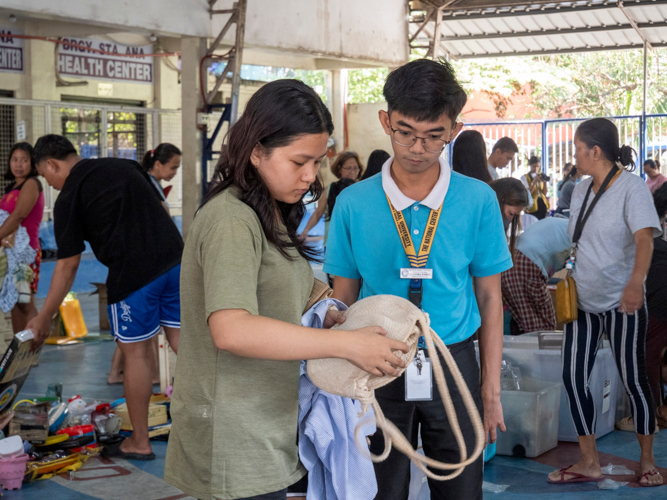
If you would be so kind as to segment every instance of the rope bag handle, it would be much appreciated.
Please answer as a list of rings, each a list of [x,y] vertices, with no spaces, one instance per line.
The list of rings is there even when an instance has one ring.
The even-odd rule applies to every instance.
[[[381,455],[374,455],[359,444],[359,434],[364,421],[360,422],[355,429],[355,442],[360,452],[376,463],[386,460],[393,446],[408,457],[429,478],[440,481],[452,479],[460,475],[466,466],[476,461],[482,453],[486,444],[486,437],[483,423],[476,405],[456,363],[448,349],[442,340],[431,328],[422,328],[430,359],[433,364],[433,372],[437,387],[440,393],[445,411],[453,431],[460,450],[460,462],[455,464],[447,464],[422,455],[418,454],[404,435],[392,422],[386,419],[374,395],[370,401],[363,402],[371,405],[376,415],[376,427],[382,431],[385,439],[385,449]],[[467,449],[448,387],[445,381],[443,369],[436,351],[440,351],[461,395],[475,432],[476,445],[471,456],[467,457]],[[430,471],[427,467],[442,470],[454,470],[450,475],[439,475]]]

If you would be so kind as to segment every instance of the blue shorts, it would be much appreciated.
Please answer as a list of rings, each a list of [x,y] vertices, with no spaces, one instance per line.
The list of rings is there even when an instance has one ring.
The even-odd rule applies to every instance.
[[[125,343],[137,342],[149,339],[159,333],[161,326],[176,328],[180,328],[180,264],[179,264],[147,285],[136,291],[122,301],[107,306],[113,336],[119,341]]]

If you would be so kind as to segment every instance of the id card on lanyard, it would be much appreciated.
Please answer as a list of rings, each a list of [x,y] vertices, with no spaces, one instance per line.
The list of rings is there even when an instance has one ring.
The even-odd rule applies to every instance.
[[[433,279],[433,270],[426,268],[442,209],[442,204],[438,210],[431,210],[428,219],[427,226],[420,244],[418,253],[413,243],[411,235],[402,213],[395,208],[387,196],[388,202],[402,245],[411,267],[400,269],[399,278],[409,280],[408,299],[419,308],[422,309],[423,289],[422,279]]]
[[[430,211],[426,228],[417,253],[408,228],[402,213],[395,208],[387,196],[388,202],[402,245],[411,267],[400,269],[399,278],[409,280],[408,297],[411,303],[422,310],[423,288],[422,279],[433,279],[433,270],[426,268],[439,221],[442,205],[439,209]],[[419,338],[419,349],[413,361],[407,368],[405,372],[405,401],[417,401],[432,400],[432,373],[430,360],[425,358],[423,338]]]

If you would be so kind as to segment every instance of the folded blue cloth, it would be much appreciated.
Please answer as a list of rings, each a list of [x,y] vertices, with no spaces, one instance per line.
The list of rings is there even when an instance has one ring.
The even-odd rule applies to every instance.
[[[361,405],[358,401],[333,395],[318,389],[308,377],[305,360],[301,365],[301,371],[299,393],[299,417],[298,421],[299,453],[301,461],[309,472],[308,483],[307,500],[374,500],[378,490],[373,465],[370,459],[359,451],[354,441],[354,431],[360,420]],[[321,328],[329,306],[334,304],[340,311],[348,308],[342,303],[334,299],[328,299],[318,303],[303,315],[302,324],[310,327]],[[361,445],[367,447],[365,436],[373,434],[376,430],[374,416],[371,408],[363,418],[363,426],[360,433]]]

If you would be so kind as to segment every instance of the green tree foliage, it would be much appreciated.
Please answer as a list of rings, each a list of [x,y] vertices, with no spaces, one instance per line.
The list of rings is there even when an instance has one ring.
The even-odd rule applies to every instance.
[[[383,102],[384,100],[382,93],[384,83],[388,74],[388,68],[366,68],[368,69],[348,70],[348,85],[347,94],[349,103],[366,103]]]
[[[268,82],[279,79],[292,78],[300,80],[312,87],[325,103],[327,100],[324,71],[320,70],[305,70],[279,67],[250,65],[243,65],[241,75],[243,79]],[[214,74],[217,70],[218,66],[212,67]],[[221,69],[225,65],[219,65]]]
[[[461,60],[452,62],[459,80],[468,92],[476,91],[486,95],[493,100],[497,117],[505,119],[526,118],[508,115],[508,108],[516,97],[523,96],[532,89],[539,88],[547,88],[559,94],[554,99],[562,98],[577,90],[571,79],[571,75],[569,71],[547,63],[539,58],[516,57],[516,58],[481,59],[473,60]],[[534,114],[538,115],[542,113],[542,109],[536,106]]]
[[[641,50],[629,51],[599,52],[550,56],[489,59],[455,61],[454,65],[461,80],[469,91],[483,92],[493,99],[496,106],[496,113],[499,118],[524,118],[507,116],[507,108],[513,99],[527,91],[531,93],[534,108],[526,118],[575,117],[640,114],[642,109],[643,54]],[[649,52],[647,113],[663,113],[667,111],[667,86],[664,82],[667,68],[667,49],[657,49]]]

